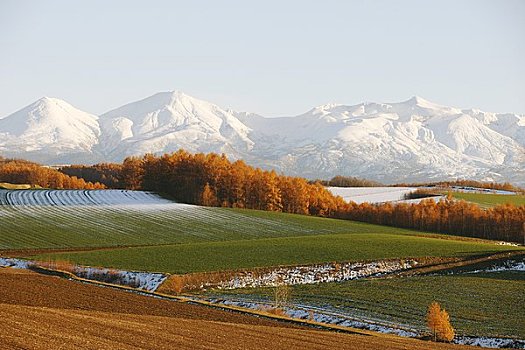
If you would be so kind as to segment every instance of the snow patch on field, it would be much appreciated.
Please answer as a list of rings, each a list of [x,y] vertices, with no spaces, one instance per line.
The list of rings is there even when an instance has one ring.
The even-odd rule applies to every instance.
[[[513,191],[502,190],[494,189],[489,189],[473,187],[465,186],[451,186],[451,188],[455,191],[459,192],[472,193],[486,193],[490,194],[511,195],[516,195],[517,193]]]
[[[516,247],[520,246],[520,244],[509,242],[501,241],[496,244],[498,245],[508,246],[512,246]]]
[[[416,260],[394,260],[390,261],[382,261],[366,263],[333,263],[288,267],[280,267],[267,272],[248,271],[239,273],[229,280],[217,282],[207,282],[203,284],[202,288],[215,288],[226,289],[249,288],[269,286],[275,286],[283,284],[290,285],[313,284],[327,282],[337,282],[361,278],[375,275],[386,274],[414,267],[418,264]]]
[[[133,287],[139,289],[149,291],[154,291],[164,282],[168,275],[157,273],[143,272],[109,269],[105,268],[87,267],[77,265],[70,272],[79,277],[92,280]],[[39,262],[13,258],[0,258],[0,267],[8,267],[22,269],[28,269],[33,266],[41,266]]]
[[[488,267],[477,269],[467,270],[469,269],[464,269],[457,271],[446,271],[442,273],[447,275],[466,274],[492,273],[503,272],[525,272],[525,261],[519,261],[510,259],[512,260],[507,260],[503,262],[496,263]],[[440,273],[435,274],[439,275]]]
[[[345,201],[359,204],[367,202],[370,203],[380,203],[404,200],[404,195],[417,190],[415,187],[326,187],[331,193],[337,196],[341,196]]]
[[[74,274],[80,277],[87,279],[100,281],[123,285],[149,291],[155,291],[167,277],[166,275],[158,273],[141,272],[133,271],[118,270],[102,268],[76,266],[75,269]]]
[[[494,265],[488,268],[484,269],[469,271],[465,273],[467,273],[471,274],[480,273],[500,272],[511,271],[516,271],[525,272],[525,261],[518,261],[510,260],[508,261],[504,261],[506,262],[501,265]]]
[[[477,346],[485,348],[506,348],[521,349],[525,349],[525,340],[514,339],[510,338],[501,338],[483,337],[479,337],[461,336],[455,338],[453,342],[456,344],[468,345],[473,346]]]
[[[26,269],[30,267],[33,263],[30,261],[20,259],[10,258],[4,258],[0,257],[0,267],[8,267],[20,269]]]
[[[165,199],[154,193],[145,191],[115,190],[48,190],[44,189],[30,190],[10,190],[0,189],[0,205],[23,206],[72,206],[127,205],[140,205],[165,204],[172,204],[172,201]]]
[[[418,336],[417,330],[406,327],[400,327],[393,324],[384,323],[380,323],[370,320],[357,319],[350,316],[314,307],[302,305],[291,305],[282,308],[286,315],[296,319],[309,320],[321,323],[369,330],[383,333],[394,334],[406,337],[414,337]],[[272,305],[264,302],[248,300],[241,300],[213,298],[206,300],[213,303],[246,308],[256,310],[264,310],[271,309]]]
[[[329,308],[325,308],[308,305],[293,304],[281,308],[287,316],[297,319],[314,321],[321,323],[367,330],[406,337],[417,337],[425,334],[420,331],[407,325],[401,325],[383,320],[365,318],[360,316],[355,316],[334,311]],[[508,338],[485,337],[463,336],[457,336],[452,343],[466,345],[477,346],[485,348],[508,348],[525,349],[525,340]],[[237,299],[223,296],[207,298],[206,300],[212,303],[221,305],[234,306],[256,310],[271,310],[274,306],[267,300]]]

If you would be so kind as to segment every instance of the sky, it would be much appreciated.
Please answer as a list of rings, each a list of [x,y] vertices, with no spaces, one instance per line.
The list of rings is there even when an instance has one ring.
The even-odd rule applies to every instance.
[[[357,104],[363,102],[390,102],[407,100],[414,94],[439,104],[497,112],[525,113],[525,1],[517,0],[361,1],[218,1],[74,1],[0,0],[0,117],[7,116],[43,96],[58,97],[87,112],[98,114],[161,91],[181,90],[190,95],[234,110],[254,112],[269,117],[301,114],[315,106],[328,103]]]

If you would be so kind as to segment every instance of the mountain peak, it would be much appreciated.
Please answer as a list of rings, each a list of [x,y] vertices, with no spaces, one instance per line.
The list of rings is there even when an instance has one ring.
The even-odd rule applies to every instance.
[[[85,112],[79,110],[73,106],[69,103],[59,98],[44,96],[34,102],[26,107],[26,108],[37,110],[41,111],[37,114],[41,114],[41,116],[49,115],[72,114],[81,114]]]
[[[33,105],[39,105],[43,104],[45,105],[53,103],[62,103],[66,104],[66,102],[60,99],[46,96],[44,96],[34,102]]]
[[[153,94],[151,97],[158,96],[173,98],[175,99],[185,97],[190,97],[182,91],[180,90],[172,90],[170,91],[164,91]]]
[[[138,105],[145,112],[150,112],[161,109],[165,108],[167,105],[172,107],[178,104],[183,104],[181,105],[190,104],[210,104],[210,103],[193,97],[179,90],[173,90],[171,91],[165,91],[156,93],[152,95],[141,100],[136,101],[128,104],[123,107],[129,106],[133,111]],[[110,114],[115,110],[112,110],[104,114],[104,116]],[[122,106],[116,110],[122,110]]]
[[[462,112],[458,109],[453,107],[449,107],[429,101],[419,96],[416,95],[403,102],[399,103],[395,103],[395,105],[401,106],[405,108],[411,108],[411,109],[415,108],[420,110],[420,112],[424,112],[421,110],[425,110],[427,114],[428,113],[434,114],[435,113],[441,114],[444,113],[456,114]]]
[[[426,107],[430,105],[435,105],[435,104],[419,96],[415,95],[408,100],[403,103],[413,105],[415,106]]]
[[[195,152],[212,148],[210,144],[226,148],[235,146],[243,150],[248,149],[252,143],[247,136],[249,129],[231,113],[212,103],[192,97],[178,90],[157,93],[144,99],[130,103],[101,115],[101,127],[104,139],[103,143],[109,145],[108,149],[117,146],[116,152],[129,152],[130,144],[135,143],[133,151],[137,154],[152,152],[161,152],[172,151],[182,148]]]
[[[4,135],[0,141],[0,149],[12,149],[16,152],[49,152],[57,154],[71,152],[87,152],[97,143],[100,132],[98,121],[98,117],[80,110],[59,98],[42,97],[33,103],[10,115],[0,120],[0,134]]]
[[[169,94],[170,92],[172,96],[177,98],[186,97],[191,97],[182,91],[180,90],[174,90],[169,92]]]

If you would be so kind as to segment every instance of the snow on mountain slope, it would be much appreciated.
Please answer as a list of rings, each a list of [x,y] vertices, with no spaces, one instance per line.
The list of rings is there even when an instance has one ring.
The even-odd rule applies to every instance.
[[[33,158],[54,159],[74,154],[90,153],[98,141],[100,130],[96,116],[79,110],[62,100],[54,98],[43,97],[30,105],[0,120],[0,153],[8,155]]]
[[[97,117],[77,110],[63,101],[52,99],[43,99],[0,121],[0,154],[18,156],[48,163],[114,161],[121,162],[125,156],[170,152],[183,148],[191,152],[209,152],[224,153],[233,159],[241,158],[253,165],[311,178],[326,178],[336,175],[348,175],[368,178],[385,182],[420,181],[460,178],[503,181],[525,185],[525,115],[500,114],[442,106],[417,97],[399,103],[367,103],[351,106],[332,104],[319,106],[299,116],[275,118],[266,118],[255,114],[228,110],[176,91],[159,93],[145,99],[128,104]]]
[[[247,136],[250,130],[228,111],[210,103],[190,97],[179,91],[159,93],[142,100],[131,103],[101,115],[100,119],[102,134],[100,145],[101,150],[112,158],[120,159],[128,155],[143,154],[148,152],[159,153],[175,151],[182,148],[192,152],[225,152],[236,158],[252,149],[253,143]]]
[[[259,165],[276,167],[289,173],[312,177],[330,177],[337,174],[344,174],[369,178],[386,182],[413,181],[424,181],[430,179],[457,178],[474,178],[486,180],[504,180],[525,183],[525,144],[520,136],[525,130],[522,116],[491,114],[490,121],[480,120],[479,115],[458,109],[435,104],[418,97],[413,97],[406,102],[385,104],[370,103],[353,106],[327,105],[317,107],[298,117],[266,119],[255,115],[239,114],[239,118],[253,130],[249,136],[256,143],[251,154],[263,160]]]

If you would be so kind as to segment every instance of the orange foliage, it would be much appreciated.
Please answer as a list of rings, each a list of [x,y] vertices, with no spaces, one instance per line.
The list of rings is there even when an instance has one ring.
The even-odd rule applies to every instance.
[[[419,183],[399,183],[394,185],[394,187],[424,187],[428,186],[447,187],[455,186],[479,188],[497,190],[501,190],[517,192],[524,193],[525,189],[515,186],[507,182],[503,183],[489,182],[484,182],[472,180],[456,180],[454,181],[443,181],[439,182]]]
[[[444,341],[448,342],[452,341],[455,335],[455,331],[450,323],[449,315],[445,309],[441,309],[440,305],[436,302],[432,302],[429,306],[427,313],[427,324],[432,334],[434,341]]]
[[[279,175],[274,171],[266,171],[248,166],[242,161],[230,162],[224,155],[208,154],[190,154],[184,151],[157,157],[147,154],[142,160],[142,189],[166,193],[178,200],[187,203],[228,207],[236,207],[310,215],[354,220],[377,224],[464,236],[519,242],[525,240],[525,206],[502,205],[486,210],[473,203],[453,200],[449,198],[436,203],[432,200],[425,200],[417,204],[395,204],[345,203],[342,198],[334,196],[319,183],[309,183],[302,178]]]
[[[233,207],[324,216],[329,216],[344,204],[343,200],[334,196],[322,186],[318,184],[310,184],[304,179],[279,175],[274,171],[266,171],[248,166],[242,161],[230,162],[224,155],[220,156],[215,154],[191,154],[184,151],[179,151],[172,154],[166,154],[160,157],[156,157],[150,154],[143,157],[141,162],[142,176],[141,188],[166,194],[181,202],[196,204],[229,207]],[[131,187],[130,183],[125,183],[125,187]]]
[[[90,178],[101,178],[104,173],[119,179],[119,186],[123,188],[148,190],[167,195],[180,202],[212,206],[244,208],[337,218],[456,235],[525,243],[525,206],[503,205],[484,210],[475,204],[448,198],[437,203],[432,200],[425,200],[417,204],[394,204],[347,203],[340,197],[334,196],[318,182],[310,183],[303,178],[280,175],[273,171],[267,171],[249,166],[240,160],[230,162],[225,155],[209,154],[191,154],[182,150],[174,153],[157,156],[150,154],[140,157],[129,157],[120,165],[97,165],[101,174]],[[509,184],[484,184],[473,181],[457,181],[452,184],[500,187],[508,190]],[[65,184],[55,184],[49,187],[65,188]]]
[[[16,184],[24,184],[37,185],[45,188],[68,189],[96,189],[105,188],[105,186],[99,183],[86,182],[84,179],[64,174],[55,169],[42,166],[38,164],[22,160],[4,159],[0,157],[0,182],[6,182]]]
[[[487,209],[483,209],[473,203],[448,199],[442,200],[437,203],[430,199],[416,204],[400,204],[394,205],[387,203],[374,205],[367,203],[358,204],[350,203],[336,217],[377,224],[449,234],[487,239],[521,242],[525,239],[525,206],[517,206],[506,204]]]
[[[41,261],[37,262],[37,266],[42,267],[53,270],[64,271],[72,273],[76,273],[76,265],[73,263],[67,260],[61,260],[59,259],[57,260]]]
[[[82,165],[74,165],[61,167],[59,171],[67,175],[77,177],[93,183],[100,183],[110,188],[123,188],[121,177],[123,170],[123,165],[111,163],[102,163],[90,166]]]

